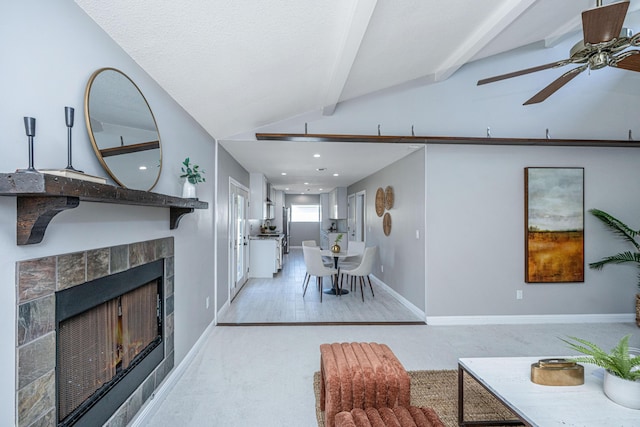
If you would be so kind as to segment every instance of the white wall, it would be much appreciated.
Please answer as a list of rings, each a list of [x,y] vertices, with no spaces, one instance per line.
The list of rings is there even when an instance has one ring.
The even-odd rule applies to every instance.
[[[636,286],[635,268],[609,265],[604,271],[594,271],[585,266],[585,283],[529,284],[524,283],[524,168],[529,166],[584,167],[585,187],[585,209],[598,208],[611,212],[636,228],[640,227],[640,199],[629,196],[640,179],[640,171],[637,167],[638,149],[503,147],[458,147],[448,146],[429,146],[427,152],[427,205],[428,301],[427,312],[429,316],[607,314],[633,313]],[[585,212],[585,264],[629,248],[618,241],[592,216]],[[517,289],[523,290],[523,300],[516,300]]]
[[[180,162],[188,155],[209,173],[207,183],[198,186],[199,198],[210,203],[210,208],[183,217],[177,230],[169,230],[169,209],[81,202],[78,208],[60,213],[51,221],[42,244],[24,246],[16,246],[16,198],[0,196],[0,343],[0,363],[3,367],[0,389],[0,425],[14,425],[16,321],[15,304],[15,261],[169,236],[175,236],[175,360],[179,363],[213,319],[214,309],[205,310],[204,298],[214,293],[213,244],[214,200],[213,180],[215,170],[214,141],[147,75],[71,1],[48,1],[26,0],[0,2],[0,76],[0,128],[2,132],[0,171],[11,172],[28,165],[27,145],[22,116],[36,117],[35,168],[63,168],[67,165],[66,132],[63,107],[72,106],[77,110],[73,132],[73,166],[91,174],[105,176],[91,148],[83,118],[83,105],[85,85],[92,72],[101,67],[115,67],[128,74],[146,96],[157,121],[163,146],[163,170],[155,192],[180,196],[181,183],[178,177]]]
[[[425,150],[421,149],[347,188],[349,195],[361,191],[366,191],[365,219],[366,229],[366,246],[378,246],[378,259],[374,268],[374,275],[403,297],[421,311],[425,312]],[[384,211],[391,216],[392,223],[390,235],[386,236],[383,230],[383,218],[377,216],[375,208],[375,196],[378,188],[385,188],[390,185],[394,191],[394,203],[392,208]]]

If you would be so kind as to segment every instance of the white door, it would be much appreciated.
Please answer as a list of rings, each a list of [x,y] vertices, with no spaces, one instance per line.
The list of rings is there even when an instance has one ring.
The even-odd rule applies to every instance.
[[[235,297],[248,278],[248,247],[247,221],[248,211],[248,190],[234,182],[230,182],[229,195],[230,193],[229,208],[229,275],[230,301]]]
[[[356,200],[355,194],[349,194],[347,202],[348,210],[347,219],[348,241],[353,241],[357,240],[356,237],[356,207],[355,198]]]
[[[365,191],[362,191],[348,196],[348,241],[365,241]]]
[[[365,190],[360,192],[356,193],[355,204],[356,205],[355,210],[356,223],[355,236],[354,240],[359,241],[366,241],[365,232],[365,222],[366,194]]]

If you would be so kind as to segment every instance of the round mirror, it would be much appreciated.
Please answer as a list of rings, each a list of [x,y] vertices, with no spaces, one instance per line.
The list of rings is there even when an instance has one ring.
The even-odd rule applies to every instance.
[[[154,116],[146,100],[136,85],[121,71],[111,68],[102,68],[93,73],[88,82],[85,94],[85,117],[90,139],[97,157],[109,175],[120,185],[126,188],[148,191],[152,189],[159,179],[162,162],[160,139]]]

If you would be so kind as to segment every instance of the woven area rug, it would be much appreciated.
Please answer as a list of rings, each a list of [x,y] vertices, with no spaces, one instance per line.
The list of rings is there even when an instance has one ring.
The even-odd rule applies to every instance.
[[[458,426],[458,387],[457,370],[427,370],[425,371],[408,371],[411,381],[411,405],[416,406],[424,406],[433,408],[437,413],[445,425],[453,427]],[[511,420],[516,419],[515,415],[489,393],[479,384],[465,374],[465,421],[474,420]],[[314,391],[316,399],[316,416],[319,427],[324,427],[324,414],[320,409],[319,403],[320,381],[320,372],[315,372],[314,377]]]

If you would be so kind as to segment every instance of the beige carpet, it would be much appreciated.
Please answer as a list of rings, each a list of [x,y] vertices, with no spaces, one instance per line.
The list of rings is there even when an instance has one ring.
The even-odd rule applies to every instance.
[[[438,414],[445,425],[453,427],[458,426],[458,387],[457,370],[430,370],[428,371],[408,371],[411,381],[411,405],[416,406],[425,406],[433,408]],[[465,421],[474,420],[512,420],[517,418],[511,412],[480,385],[468,376],[465,375],[465,387],[464,391],[465,403]],[[320,373],[316,372],[314,376],[314,391],[316,399],[316,415],[319,427],[324,427],[323,413],[319,407]]]

